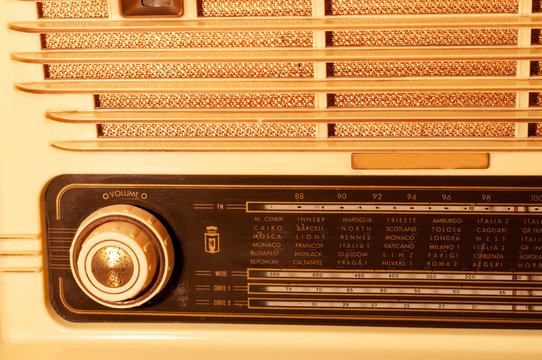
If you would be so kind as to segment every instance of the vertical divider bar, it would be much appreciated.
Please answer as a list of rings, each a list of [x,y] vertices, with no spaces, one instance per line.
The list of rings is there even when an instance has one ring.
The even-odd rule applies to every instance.
[[[528,79],[531,75],[531,60],[517,60],[517,77],[520,79]],[[531,28],[520,28],[518,35],[518,47],[527,48],[531,46]],[[524,123],[516,122],[515,127],[515,137],[518,139],[524,139],[529,137],[529,123]],[[529,106],[529,92],[523,91],[518,91],[517,96],[516,107],[522,109],[527,109]],[[532,13],[532,0],[519,0],[519,16],[530,16]]]
[[[532,15],[533,11],[533,0],[519,0],[519,11],[520,15],[525,16],[527,16]]]
[[[114,20],[119,19],[123,19],[121,9],[121,4],[120,0],[109,0],[109,18]]]
[[[184,7],[183,9],[184,13],[183,17],[186,19],[195,19],[198,17],[197,10],[197,1],[199,0],[185,0],[183,5]]]
[[[326,30],[313,30],[313,49],[326,49]],[[314,70],[314,80],[325,80],[327,77],[327,63],[325,62],[313,62]],[[325,17],[325,0],[312,0],[312,16],[316,18],[321,18]],[[315,93],[315,109],[325,109],[328,107],[327,100],[327,93]],[[328,122],[319,122],[317,125],[316,137],[320,139],[324,139],[328,138]]]

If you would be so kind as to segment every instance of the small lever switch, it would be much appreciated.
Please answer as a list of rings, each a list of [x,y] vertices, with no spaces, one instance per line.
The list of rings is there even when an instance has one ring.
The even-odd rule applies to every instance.
[[[164,7],[171,6],[171,0],[143,0],[141,1],[143,5],[143,6],[152,7],[157,7],[159,8]]]
[[[183,11],[183,0],[120,0],[122,15],[129,17],[178,17],[182,15]]]

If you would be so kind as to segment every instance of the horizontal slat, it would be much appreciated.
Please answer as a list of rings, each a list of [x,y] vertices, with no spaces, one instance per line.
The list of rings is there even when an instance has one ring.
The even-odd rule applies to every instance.
[[[14,240],[16,241],[31,240],[29,241],[35,240],[39,240],[41,235],[37,234],[0,234],[0,241],[5,241],[10,242]]]
[[[302,62],[325,61],[399,61],[464,60],[533,60],[542,58],[542,48],[521,48],[499,47],[497,48],[475,48],[445,49],[441,48],[407,49],[365,49],[361,50],[339,49],[323,49],[261,50],[257,49],[251,50],[184,50],[160,51],[51,51],[16,53],[12,54],[12,59],[23,62],[41,64],[72,63],[166,63],[170,62],[181,63],[204,62]]]
[[[213,141],[201,140],[164,141],[160,140],[109,140],[87,141],[59,141],[51,143],[54,147],[65,150],[74,151],[158,151],[162,152],[167,151],[275,151],[385,151],[395,152],[400,151],[446,151],[459,152],[466,151],[470,152],[489,151],[542,151],[542,141],[528,140],[523,141],[501,140],[426,140],[422,141],[416,140],[376,140],[372,141],[346,140],[331,141],[327,140],[298,140],[294,141],[272,140],[258,140],[217,140]]]
[[[542,87],[542,79],[438,79],[416,80],[405,79],[395,80],[359,80],[355,79],[339,80],[263,80],[251,81],[230,79],[228,80],[211,80],[137,81],[50,81],[16,84],[17,88],[25,92],[47,94],[78,93],[193,93],[274,93],[278,92],[293,93],[308,93],[312,92],[325,93],[385,92],[402,92],[409,91],[416,92],[441,91],[540,91]]]
[[[533,122],[542,120],[542,110],[438,110],[418,110],[403,109],[399,110],[337,110],[255,111],[237,110],[239,111],[209,110],[187,111],[165,110],[135,111],[82,111],[48,112],[46,117],[55,121],[71,123],[124,123],[151,122],[155,123],[210,122],[303,122],[346,122],[363,121],[378,122],[401,121],[427,122],[434,121],[461,121],[476,122],[481,121],[512,122]]]
[[[22,32],[37,33],[72,32],[114,32],[137,31],[255,31],[278,30],[362,30],[385,29],[422,29],[429,28],[433,29],[454,28],[529,28],[542,26],[542,16],[490,15],[492,16],[448,16],[444,17],[432,16],[378,16],[315,18],[293,19],[218,19],[178,20],[77,20],[16,22],[9,25],[11,29]]]
[[[41,254],[41,245],[40,238],[38,234],[0,234],[0,257],[5,256],[31,256],[29,257],[38,256]]]
[[[5,272],[40,272],[42,262],[41,253],[41,242],[38,234],[0,234],[0,273]]]

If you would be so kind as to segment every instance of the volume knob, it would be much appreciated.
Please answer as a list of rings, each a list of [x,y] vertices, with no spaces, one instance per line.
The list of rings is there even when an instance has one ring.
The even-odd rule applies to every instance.
[[[167,231],[157,218],[143,209],[129,205],[112,205],[101,209],[93,213],[82,222],[74,238],[70,251],[70,264],[73,275],[80,288],[95,301],[111,308],[129,308],[138,306],[148,301],[164,288],[172,272],[174,258],[172,242]]]

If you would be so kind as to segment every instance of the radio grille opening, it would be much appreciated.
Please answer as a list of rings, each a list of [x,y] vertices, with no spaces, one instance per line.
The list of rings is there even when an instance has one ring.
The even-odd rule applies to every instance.
[[[117,124],[103,124],[99,125],[99,136],[104,137],[159,137],[190,138],[199,137],[203,138],[226,137],[249,138],[314,138],[316,135],[316,125],[307,123],[278,123],[262,124],[240,123],[212,123],[190,124]]]
[[[314,94],[102,94],[97,96],[96,103],[98,108],[119,109],[164,109],[187,108],[207,108],[211,109],[226,108],[242,109],[257,108],[314,108],[315,104]]]
[[[518,0],[456,0],[452,1],[446,0],[344,0],[326,0],[326,13],[329,15],[383,15],[392,14],[396,15],[403,14],[471,14],[494,13],[518,13]]]
[[[542,93],[539,92],[529,93],[529,106],[532,107],[541,107],[542,105]]]
[[[441,76],[515,76],[517,73],[517,61],[413,61],[407,62],[385,61],[378,62],[336,62],[327,64],[327,73],[329,77],[333,77],[350,78],[348,77],[363,78],[394,77],[418,77]]]
[[[144,79],[189,78],[310,78],[314,76],[313,63],[191,63],[187,64],[177,63],[144,64],[134,63],[127,64],[53,64],[45,66],[46,77],[52,79]]]
[[[249,48],[272,47],[313,47],[313,35],[311,31],[261,31],[259,32],[128,32],[106,33],[54,33],[42,35],[42,46],[46,49],[156,49],[181,48]]]
[[[432,29],[430,30],[368,30],[342,31],[327,31],[326,36],[327,46],[334,47],[380,47],[395,46],[393,47],[408,46],[512,46],[518,44],[518,29]]]
[[[530,75],[533,76],[540,76],[542,75],[541,70],[542,61],[531,61],[530,68]]]
[[[531,137],[538,137],[542,136],[542,123],[529,123],[528,126],[528,136]]]
[[[38,2],[38,14],[40,18],[49,19],[58,18],[56,19],[85,18],[107,18],[109,15],[109,4],[107,0],[81,0],[77,1],[54,1]]]
[[[312,16],[312,0],[197,0],[198,15],[204,17],[235,17],[258,16]]]
[[[541,29],[532,29],[531,32],[531,45],[542,45],[542,39],[541,35],[542,33]]]
[[[467,92],[455,93],[451,92],[431,93],[413,93],[340,93],[328,95],[328,106],[339,108],[386,108],[407,107],[430,108],[474,108],[497,107],[515,107],[516,103],[516,93],[512,92]]]
[[[331,125],[329,131],[329,135],[337,137],[379,137],[383,138],[390,137],[396,138],[415,137],[490,137],[514,137],[515,133],[515,123],[473,122],[403,122],[401,123],[340,123]]]

